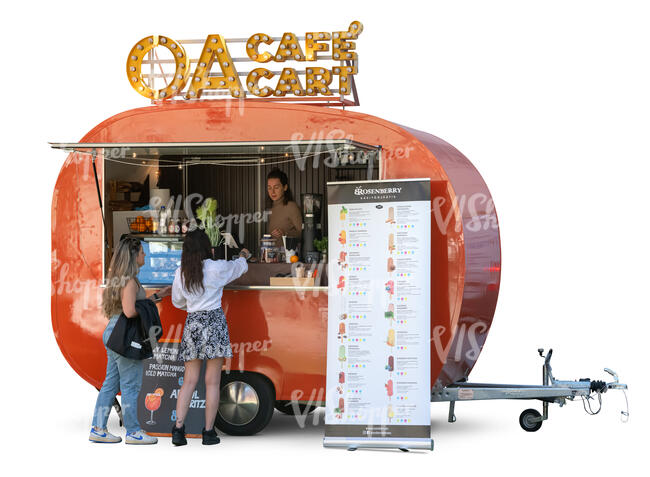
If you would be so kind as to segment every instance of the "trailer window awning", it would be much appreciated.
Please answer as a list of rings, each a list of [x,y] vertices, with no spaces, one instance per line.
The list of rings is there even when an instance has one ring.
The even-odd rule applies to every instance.
[[[105,157],[119,156],[125,159],[131,158],[140,159],[157,159],[162,156],[183,158],[183,160],[221,158],[242,159],[273,155],[300,155],[329,154],[333,153],[348,154],[363,153],[369,159],[378,160],[377,154],[382,148],[378,145],[370,145],[347,139],[323,139],[321,140],[284,141],[220,142],[175,142],[153,143],[50,143],[52,148],[72,152],[101,154]]]

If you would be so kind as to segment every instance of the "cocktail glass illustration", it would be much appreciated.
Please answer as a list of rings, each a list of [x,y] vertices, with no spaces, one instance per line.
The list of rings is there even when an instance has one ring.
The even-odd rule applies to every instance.
[[[148,425],[154,425],[157,423],[153,419],[153,413],[160,408],[161,402],[161,395],[154,393],[148,393],[145,397],[145,408],[151,412],[150,420],[145,423]]]

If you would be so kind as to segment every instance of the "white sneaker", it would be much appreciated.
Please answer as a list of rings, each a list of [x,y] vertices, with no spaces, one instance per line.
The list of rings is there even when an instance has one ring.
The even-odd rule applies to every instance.
[[[159,441],[156,437],[150,436],[141,430],[131,433],[127,433],[125,443],[127,444],[146,445],[151,444],[155,444]]]
[[[93,427],[92,426],[89,437],[89,440],[93,442],[108,443],[118,443],[122,441],[121,437],[113,435],[107,431],[107,429],[98,430]]]

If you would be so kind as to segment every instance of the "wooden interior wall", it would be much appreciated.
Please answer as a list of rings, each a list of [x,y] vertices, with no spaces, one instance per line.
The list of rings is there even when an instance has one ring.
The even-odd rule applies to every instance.
[[[226,224],[221,231],[231,232],[239,245],[247,248],[256,254],[258,240],[257,226],[252,220],[253,214],[258,211],[258,203],[260,192],[257,183],[257,167],[251,166],[236,167],[205,164],[187,166],[187,173],[188,193],[198,193],[206,197],[214,197],[217,201],[217,213],[226,220]]]

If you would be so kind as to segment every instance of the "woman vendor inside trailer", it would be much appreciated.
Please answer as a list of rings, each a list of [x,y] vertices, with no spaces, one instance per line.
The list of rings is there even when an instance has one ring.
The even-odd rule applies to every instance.
[[[285,246],[282,241],[283,236],[291,238],[300,238],[302,233],[302,212],[294,200],[292,192],[288,184],[288,178],[286,174],[275,167],[267,176],[267,190],[268,196],[272,204],[267,230],[274,239],[277,247]]]

